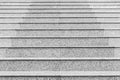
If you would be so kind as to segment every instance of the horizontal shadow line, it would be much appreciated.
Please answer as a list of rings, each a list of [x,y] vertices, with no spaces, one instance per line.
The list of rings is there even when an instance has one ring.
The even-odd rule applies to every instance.
[[[94,47],[0,47],[0,49],[60,49],[58,48],[63,49],[74,49],[72,48],[76,49],[79,48],[77,49],[82,48],[90,48],[88,49],[92,48],[90,49],[97,48],[101,48],[99,49],[104,48],[112,48],[110,49],[115,48],[113,49],[118,48],[120,48],[120,47],[106,47],[108,46],[104,47],[100,47],[96,46]]]
[[[54,19],[63,18],[67,19],[68,18],[120,18],[119,16],[117,17],[0,17],[0,19],[17,19],[21,18],[28,19],[35,19],[48,18],[49,19],[50,18]]]
[[[0,12],[0,14],[120,14],[120,12],[17,12],[19,13],[15,12]]]
[[[93,1],[95,2],[91,1],[65,1],[67,2],[63,1],[47,1],[45,2],[46,1],[39,2],[41,1],[36,2],[38,1],[34,2],[36,1],[30,2],[21,2],[23,1],[19,2],[12,2],[6,1],[8,2],[1,1],[0,3],[120,3],[120,1]]]

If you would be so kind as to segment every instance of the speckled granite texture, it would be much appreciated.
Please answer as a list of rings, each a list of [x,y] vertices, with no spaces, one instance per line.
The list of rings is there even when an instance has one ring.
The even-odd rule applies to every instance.
[[[96,72],[103,71],[120,71],[120,59],[111,59],[114,58],[120,58],[120,9],[119,11],[120,5],[120,0],[0,0],[0,59],[0,74],[3,71],[40,71],[53,71],[57,72],[69,71],[73,72],[74,71],[92,71],[90,72],[98,71]],[[0,75],[0,80],[119,80],[120,77],[116,76],[103,76],[105,77],[99,76],[89,76],[84,77],[80,76],[74,77],[76,76],[71,76],[67,77],[59,75],[60,76],[49,76],[45,77],[39,76],[40,77],[30,76],[16,76],[18,77],[13,76],[5,77]],[[30,58],[39,59],[43,58],[46,59],[59,58],[60,60],[30,60]],[[79,60],[62,60],[62,58],[70,59],[71,58],[79,58]],[[83,58],[88,58],[91,60],[80,60]],[[23,59],[29,59],[28,60],[18,60],[16,59]],[[100,58],[101,60],[97,60],[96,58]],[[102,60],[104,57],[107,60]],[[11,59],[11,60],[4,60],[6,59]],[[17,60],[13,60],[14,58]]]

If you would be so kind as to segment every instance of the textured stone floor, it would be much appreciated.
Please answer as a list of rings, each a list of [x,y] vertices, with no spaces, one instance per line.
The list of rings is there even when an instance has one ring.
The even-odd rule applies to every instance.
[[[120,0],[0,0],[0,80],[120,80]]]

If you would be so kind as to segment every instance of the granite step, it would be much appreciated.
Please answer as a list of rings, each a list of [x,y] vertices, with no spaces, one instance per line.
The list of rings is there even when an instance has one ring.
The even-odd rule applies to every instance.
[[[120,29],[119,25],[120,27],[120,24],[111,24],[113,23],[109,24],[105,24],[99,23],[91,24],[87,23],[89,24],[38,24],[32,23],[34,24],[27,24],[17,23],[15,24],[0,24],[0,29],[48,29],[46,30],[51,29],[82,29],[86,30],[84,29],[90,30],[101,29],[99,30],[103,29],[101,30],[111,29],[109,30],[114,29]]]
[[[44,29],[46,30],[40,29],[0,29],[0,37],[118,37],[119,39],[120,35],[120,30],[115,29],[113,30],[100,29],[92,30],[88,30],[84,29],[86,30],[78,29],[60,29],[62,30],[58,29]]]
[[[0,47],[120,47],[120,38],[93,38],[95,37],[91,38],[87,37],[83,38],[79,37],[0,37]]]
[[[28,59],[18,59],[20,60],[14,59],[1,59],[0,62],[0,71],[120,71],[120,59],[115,60],[111,59],[84,59],[74,60],[70,59],[72,60],[66,59],[67,60],[58,59],[60,60],[54,59],[56,60],[52,60],[45,58],[47,59],[30,59],[26,58]]]
[[[5,48],[0,47],[0,58],[30,58],[28,57],[35,58],[85,58],[83,57],[87,58],[85,57],[92,58],[96,58],[94,57],[102,58],[106,57],[107,58],[119,58],[120,56],[120,48],[108,47],[83,47],[84,48],[80,47],[77,48],[73,47],[56,47],[52,48],[50,47],[46,48],[38,47],[3,47]]]

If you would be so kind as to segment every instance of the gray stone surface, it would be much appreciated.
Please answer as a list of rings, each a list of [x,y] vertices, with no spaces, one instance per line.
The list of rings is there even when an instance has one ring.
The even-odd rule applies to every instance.
[[[22,20],[22,17],[46,17],[47,18],[47,17],[120,17],[120,15],[119,14],[75,14],[74,16],[73,14],[0,14],[0,17],[3,17],[4,16],[4,17],[21,17]],[[7,4],[10,5],[10,4],[7,3],[3,3],[3,4]],[[46,3],[46,5],[51,5],[49,3],[48,4]],[[65,4],[62,3],[63,5],[67,5],[67,3]],[[30,3],[26,3],[26,5]],[[56,5],[60,5],[60,4],[56,4]],[[21,12],[23,12],[23,10],[21,10]],[[6,13],[8,10],[6,10]],[[116,10],[116,11],[119,11],[119,10]],[[15,4],[13,3],[13,5]],[[39,3],[38,5],[40,5]],[[73,5],[75,5],[74,3]],[[20,12],[20,10],[18,10]],[[25,18],[23,18],[24,20]],[[0,2],[1,5],[2,5]],[[32,4],[35,5],[35,4]],[[3,11],[3,10],[0,10]],[[4,12],[5,12],[5,9]],[[54,4],[55,5],[55,3]],[[25,12],[25,10],[24,11]],[[11,3],[12,4],[12,3]],[[36,3],[37,4],[37,3]],[[19,4],[20,5],[20,4]],[[21,5],[22,5],[22,4]],[[43,5],[44,5],[44,4]],[[113,4],[114,5],[114,4]],[[119,5],[120,5],[120,4]],[[49,6],[50,7],[50,6]],[[108,6],[109,7],[109,6]],[[111,10],[112,11],[112,10]],[[17,11],[16,11],[17,12]],[[36,11],[37,12],[37,11]]]
[[[108,47],[112,46],[116,46],[115,44],[111,42],[118,41],[120,40],[119,37],[118,39],[114,38],[113,39],[105,38],[75,38],[71,39],[71,38],[66,39],[68,38],[64,39],[48,39],[50,38],[46,39],[34,39],[30,38],[32,39],[0,39],[0,47],[103,47],[108,46]],[[118,47],[119,45],[120,47],[120,44],[117,44]]]
[[[0,77],[0,80],[119,80],[120,78],[120,77]]]
[[[103,23],[97,24],[21,24],[17,23],[19,24],[0,24],[0,29],[120,29],[119,25],[120,27],[120,24],[101,24]]]
[[[120,29],[120,24],[119,24],[120,21],[118,12],[120,12],[119,7],[119,3],[115,2],[120,0],[106,0],[111,4],[115,6],[108,6],[108,5],[107,1],[106,3],[105,0],[70,0],[66,1],[67,5],[74,4],[86,4],[87,6],[53,6],[33,6],[31,5],[36,5],[38,3],[43,5],[47,4],[47,5],[52,3],[50,3],[50,2],[55,2],[55,4],[53,3],[52,4],[57,5],[62,5],[63,3],[66,5],[65,0],[13,0],[9,0],[9,2],[13,5],[17,4],[21,2],[28,5],[27,7],[23,6],[1,6],[0,11],[0,17],[9,17],[7,18],[0,18],[0,29],[70,29],[73,31],[58,31],[60,30],[52,31],[24,31],[26,30],[21,31],[17,30],[11,31],[2,31],[0,32],[0,36],[2,36],[2,38],[0,38],[0,57],[3,58],[16,58],[14,57],[21,58],[52,58],[64,58],[64,57],[68,58],[72,57],[76,58],[82,58],[86,57],[91,58],[91,59],[95,57],[99,58],[100,57],[104,57],[108,58],[115,57],[119,58],[120,56],[120,49],[116,47],[120,47],[120,38],[108,38],[109,37],[120,37],[120,31],[118,30],[112,30],[115,29]],[[70,60],[67,61],[63,60],[58,61],[44,60],[22,60],[18,61],[12,60],[0,60],[0,72],[3,71],[58,71],[93,71],[120,71],[120,61],[118,60],[112,61],[114,60],[78,60],[74,61]],[[58,76],[60,77],[0,77],[0,80],[119,80],[120,78],[120,77],[66,77],[62,77]],[[106,18],[58,18],[60,17],[108,17]],[[71,29],[100,29],[102,30],[91,31],[93,30],[81,31],[74,31]],[[83,36],[88,37],[108,37],[106,38],[73,38],[76,37],[85,37]],[[1,5],[5,5],[8,0],[0,0]],[[103,5],[101,2],[105,3],[104,5],[106,5],[107,3],[107,6],[96,6],[93,7],[92,5]],[[49,9],[53,8],[57,10],[45,10],[45,8],[49,8]],[[17,10],[10,10],[10,8],[13,9],[18,8],[22,8],[21,10],[15,9]],[[35,10],[37,8],[44,8],[44,10]],[[41,38],[42,37],[58,37],[56,38]],[[109,12],[109,14],[105,13],[106,14],[99,13],[101,12]],[[104,24],[105,22],[112,23],[114,23],[112,24]],[[86,14],[78,14],[82,12],[88,13]],[[22,17],[20,18],[8,18],[10,17]],[[24,18],[26,17],[37,17],[37,18]],[[107,31],[106,29],[112,29],[111,31]],[[39,11],[39,14],[33,14],[33,12],[38,13]],[[49,17],[59,17],[57,18],[48,18]],[[63,10],[66,8],[69,8],[69,10]],[[53,13],[48,14],[48,12],[55,12],[52,14]],[[74,12],[68,14],[65,12]],[[72,14],[76,12],[80,12],[77,14]],[[38,17],[45,17],[47,18],[40,18],[38,19]],[[14,14],[6,14],[8,13],[16,13]],[[46,2],[44,3],[40,3],[41,1]],[[78,7],[83,9],[81,9],[77,10]],[[11,37],[4,38],[7,36],[11,36]],[[19,37],[24,36],[24,39]],[[28,38],[25,36],[28,36],[32,38]],[[7,5],[11,5],[8,2]],[[64,9],[59,10],[61,9],[59,8],[64,8]],[[66,38],[67,37],[73,37],[71,38]],[[109,48],[111,47],[115,47],[116,48]],[[21,24],[23,23],[28,23],[26,24]],[[87,23],[85,24],[80,24],[82,23]],[[14,36],[14,38],[10,38],[13,36]],[[47,23],[52,23],[50,24],[46,24]],[[62,23],[66,23],[67,24],[62,24]],[[90,24],[90,23],[94,23],[95,24]],[[7,10],[3,9],[7,8]],[[45,24],[41,24],[41,23],[45,23]],[[115,23],[119,23],[118,24],[114,24]],[[35,38],[35,37],[39,37],[39,38]],[[64,38],[60,38],[60,37],[64,37]],[[46,13],[41,13],[44,12]],[[16,14],[19,13],[21,14]],[[10,24],[5,24],[8,23]],[[30,23],[32,24],[27,24]],[[40,24],[35,24],[38,23]],[[77,23],[79,24],[74,24]]]
[[[60,64],[56,61],[52,62],[54,61],[0,61],[0,71],[58,71],[60,69],[59,66]]]
[[[69,23],[67,24],[72,23],[87,23],[85,24],[90,23],[119,23],[120,22],[119,18],[111,18],[113,19],[109,18],[110,19],[106,18],[102,18],[104,19],[100,18],[95,19],[97,18],[87,18],[89,19],[85,18],[80,19],[82,18],[77,19],[79,18],[75,19],[52,19],[48,18],[50,19],[0,19],[0,23],[57,23],[55,24],[60,23]]]
[[[59,6],[57,5],[68,5],[66,6],[70,5],[69,6],[73,5],[77,5],[90,6],[88,7],[93,6],[105,6],[103,5],[112,6],[110,5],[119,6],[120,4],[120,3],[108,3],[110,4],[106,3],[96,3],[98,4],[94,3],[69,3],[71,4],[65,3],[41,3],[43,4],[39,3],[0,3],[0,5],[24,5],[28,6],[37,5],[53,5],[51,6],[55,5]],[[34,1],[33,0],[33,2],[34,2]]]
[[[36,30],[32,29],[34,30],[11,30],[13,31],[7,30],[1,30],[0,32],[0,36],[7,37],[5,36],[16,37],[22,37],[20,36],[25,37],[120,37],[120,31],[118,30],[104,30],[106,29],[100,30]]]
[[[86,30],[87,31],[83,30],[81,30],[77,31],[79,30],[73,31],[68,31],[70,30],[66,31],[58,31],[60,30],[54,31],[48,31],[50,30],[46,31],[39,31],[41,30],[34,31],[36,30],[30,31],[18,31],[14,30],[16,31],[0,31],[0,36],[13,36],[17,37],[22,36],[27,36],[38,37],[42,37],[40,36],[45,37],[50,37],[48,36],[53,37],[63,37],[61,36],[66,37],[76,37],[74,36],[78,37],[83,36],[84,37],[85,36],[89,37],[90,36],[104,36],[104,30],[92,30],[94,31],[90,30],[92,31]],[[113,31],[113,33],[118,33],[114,31]],[[106,36],[110,36],[111,35],[106,35]],[[119,32],[120,34],[120,31],[118,31]],[[109,34],[109,32],[107,33]]]
[[[119,8],[120,6],[114,3],[114,6],[110,6],[110,5],[109,6],[107,5],[107,6],[94,6],[95,4],[92,5],[92,4],[89,5],[86,4],[87,6],[83,6],[81,5],[81,6],[77,6],[78,4],[76,4],[76,6],[72,6],[72,3],[71,6],[62,6],[63,4],[60,3],[60,4],[59,3],[57,3],[58,5],[55,5],[55,3],[52,3],[53,4],[53,6],[41,6],[39,7],[39,6],[10,6],[8,7],[8,6],[1,6],[1,8],[9,8],[10,9],[10,8],[13,8],[14,9],[14,8],[20,8],[17,10],[22,9],[23,10],[23,9],[28,9],[29,11],[33,11],[31,9],[33,9],[34,8],[35,10],[39,8],[40,11],[42,9],[43,11],[45,10],[46,11],[46,9],[43,10],[42,8],[47,8],[48,9],[49,8],[49,9],[56,9],[57,8],[57,10],[56,11],[58,11],[58,12],[61,11],[61,9],[60,8],[64,8],[64,9],[62,9],[62,11],[64,11],[64,9],[66,9],[65,11],[67,11],[70,10],[70,9],[66,9],[66,8],[71,8],[71,12],[72,10],[76,10],[76,11],[79,10],[80,11],[80,9],[83,9],[81,10],[82,11],[82,10],[88,10],[89,12],[91,12],[91,10],[94,10],[95,9],[96,10],[96,8],[102,8],[102,9],[100,9],[100,10],[98,9],[97,10],[101,11],[100,10],[105,10],[107,8],[109,12],[109,10],[113,11],[113,10],[111,10],[110,8],[115,8],[116,9]],[[73,8],[80,8],[80,9],[73,9]],[[32,5],[35,5],[36,3],[33,3]],[[49,4],[51,4],[50,2]],[[59,6],[61,4],[61,6]],[[114,10],[115,12],[116,10]],[[75,2],[74,5],[75,5]],[[41,4],[39,3],[39,4]],[[64,3],[64,4],[66,4]],[[70,5],[70,3],[69,4]],[[44,4],[44,3],[43,4]],[[79,3],[80,4],[80,3]],[[86,8],[87,8],[87,9]],[[104,9],[103,8],[104,8]],[[59,9],[60,9],[60,10]],[[89,10],[90,10],[90,11]]]
[[[87,57],[120,57],[119,53],[120,51],[120,49],[118,48],[1,48],[0,51],[0,57],[3,58],[8,58],[12,57],[10,58],[19,57],[26,57],[24,58],[31,57],[38,57],[42,58],[43,57],[47,57],[51,58],[52,57],[57,57],[55,58],[59,57],[63,57],[61,58],[66,57],[80,57],[78,58]]]
[[[0,71],[120,71],[120,61],[0,61]]]
[[[112,8],[115,9],[114,11],[112,9],[109,9],[110,6],[107,8],[106,9],[104,8],[104,9],[96,10],[96,8],[88,8],[86,9],[86,8],[82,8],[82,9],[80,9],[78,8],[78,9],[75,9],[74,8],[70,10],[70,8],[68,7],[69,9],[68,10],[66,9],[64,10],[62,8],[58,8],[56,9],[56,7],[53,7],[53,9],[52,10],[49,10],[44,8],[42,9],[42,8],[38,8],[38,10],[36,8],[33,8],[33,7],[30,8],[29,6],[28,8],[23,8],[21,10],[19,9],[17,11],[16,10],[12,10],[13,12],[12,13],[22,13],[23,14],[23,13],[40,13],[41,14],[43,13],[44,15],[43,16],[45,16],[45,13],[47,17],[47,14],[46,13],[48,13],[48,12],[50,13],[53,12],[54,14],[58,14],[58,16],[60,16],[60,14],[63,14],[64,12],[72,12],[73,14],[75,14],[75,12],[78,12],[79,13],[82,12],[83,14],[84,12],[92,13],[93,15],[95,15],[95,12],[114,12],[115,13],[115,12],[120,12],[119,7],[116,9],[116,8]],[[0,10],[0,13],[11,13],[11,10]],[[57,16],[52,16],[52,17],[57,17]],[[119,18],[115,18],[119,20]],[[6,8],[6,7],[3,7]],[[99,7],[96,7],[99,8]],[[54,9],[55,8],[55,10]],[[30,9],[32,9],[30,10]],[[24,20],[24,18],[23,19]],[[74,6],[73,6],[74,7]],[[2,7],[1,7],[2,8]],[[14,9],[14,8],[13,8]],[[108,9],[108,10],[107,10]],[[44,12],[44,13],[43,12]],[[104,17],[104,16],[103,16]],[[21,18],[22,19],[22,18]],[[76,18],[77,19],[77,18]],[[91,18],[92,19],[92,18]],[[113,19],[114,19],[114,18]]]
[[[119,80],[119,77],[62,77],[61,80]]]
[[[62,61],[64,62],[60,62],[62,63],[60,69],[61,67],[61,71],[120,71],[120,67],[119,69],[120,64],[119,61]]]
[[[42,0],[10,0],[9,2],[39,2],[44,1]],[[87,2],[92,2],[97,1],[95,2],[105,1],[103,0],[96,0],[98,1],[94,0],[75,0],[74,1]],[[106,0],[109,2],[120,1],[118,0]],[[0,2],[8,2],[7,0],[1,0]],[[54,1],[59,2],[59,0],[49,0],[50,1]],[[69,2],[74,0],[70,0],[68,0],[70,1],[66,1]],[[43,0],[46,1],[47,3],[48,0]],[[64,0],[61,0],[62,3]]]

